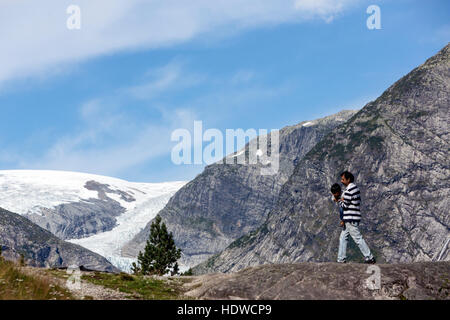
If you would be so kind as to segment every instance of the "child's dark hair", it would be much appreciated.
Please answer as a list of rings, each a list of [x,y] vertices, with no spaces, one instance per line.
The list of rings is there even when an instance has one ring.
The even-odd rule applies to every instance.
[[[335,194],[336,193],[341,193],[341,188],[339,184],[336,183],[332,185],[331,188],[331,193]]]

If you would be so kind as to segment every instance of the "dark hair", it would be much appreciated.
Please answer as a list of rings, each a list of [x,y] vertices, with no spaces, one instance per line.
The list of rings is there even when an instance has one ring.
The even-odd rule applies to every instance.
[[[354,182],[354,178],[353,174],[348,171],[343,171],[345,172],[342,172],[340,176],[342,177],[343,176],[347,179],[349,179],[351,184],[352,183]]]
[[[342,191],[340,185],[337,183],[336,183],[332,185],[331,188],[331,193],[335,194],[336,193],[341,193]]]

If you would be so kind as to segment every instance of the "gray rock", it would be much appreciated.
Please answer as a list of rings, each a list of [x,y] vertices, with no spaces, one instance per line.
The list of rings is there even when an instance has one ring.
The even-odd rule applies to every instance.
[[[340,172],[347,169],[354,173],[362,194],[362,232],[378,260],[391,263],[402,262],[450,260],[448,245],[450,220],[448,209],[450,205],[450,170],[449,166],[450,132],[450,46],[448,45],[436,55],[395,83],[376,100],[368,104],[346,123],[336,128],[316,145],[297,165],[292,175],[281,190],[277,206],[272,210],[267,219],[259,229],[235,241],[223,252],[195,268],[195,272],[228,272],[266,263],[286,263],[306,261],[336,261],[339,230],[336,210],[330,199],[329,189],[331,184],[338,181]],[[362,259],[358,252],[351,250],[351,259]]]
[[[278,173],[274,175],[261,175],[261,163],[251,165],[247,164],[214,164],[206,167],[203,173],[190,182],[176,193],[160,213],[169,230],[173,232],[176,245],[183,250],[182,263],[192,266],[221,251],[234,240],[260,226],[264,221],[267,215],[276,204],[282,186],[293,172],[296,163],[319,141],[334,128],[348,120],[357,111],[343,111],[334,115],[316,120],[311,123],[303,122],[299,124],[283,128],[280,132],[280,165]],[[123,255],[135,257],[144,247],[149,235],[151,222],[129,243],[122,250]],[[266,143],[267,136],[258,137],[259,144]],[[249,145],[244,148],[248,160]],[[269,147],[271,142],[269,138]]]
[[[211,274],[194,277],[191,282],[185,285],[187,291],[185,295],[199,299],[234,300],[240,299],[253,300],[347,300],[351,299],[364,300],[448,300],[450,291],[449,278],[450,262],[426,262],[422,263],[402,264],[384,264],[375,266],[379,271],[379,277],[364,264],[314,263],[282,264],[269,264],[256,267],[251,267],[236,273],[228,274]]]
[[[111,190],[107,184],[102,184],[95,181],[87,181],[85,185],[86,189],[98,192],[98,199],[92,198],[77,202],[73,202],[61,204],[52,208],[41,208],[39,213],[28,214],[24,215],[33,222],[62,239],[78,239],[87,237],[95,234],[112,230],[116,225],[116,218],[126,211],[117,201],[116,201],[107,196],[107,192],[120,195],[122,199],[128,202],[136,201],[131,194],[118,190]]]
[[[0,208],[0,245],[2,249],[2,256],[11,260],[18,260],[22,254],[28,265],[39,267],[45,267],[66,268],[75,265],[90,270],[110,272],[119,272],[119,270],[112,265],[103,257],[80,246],[66,242],[58,238],[48,231],[40,227],[24,217]]]

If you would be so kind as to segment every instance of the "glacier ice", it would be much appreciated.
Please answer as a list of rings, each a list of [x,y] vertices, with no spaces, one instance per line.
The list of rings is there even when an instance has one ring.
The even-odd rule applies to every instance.
[[[116,225],[112,230],[80,239],[67,240],[82,246],[105,257],[114,265],[125,272],[129,272],[135,259],[121,256],[121,248],[147,225],[167,203],[170,199],[186,182],[181,181],[158,183],[135,183],[109,177],[82,173],[61,171],[39,170],[0,170],[0,206],[7,210],[23,215],[30,214],[40,214],[41,208],[53,208],[64,203],[76,202],[98,197],[97,191],[92,191],[85,188],[86,181],[95,181],[102,184],[108,184],[110,189],[125,192],[132,195],[135,201],[129,202],[124,200],[117,194],[107,192],[107,197],[116,201],[126,210],[123,214],[117,217]],[[181,271],[187,268],[185,266],[181,266]]]

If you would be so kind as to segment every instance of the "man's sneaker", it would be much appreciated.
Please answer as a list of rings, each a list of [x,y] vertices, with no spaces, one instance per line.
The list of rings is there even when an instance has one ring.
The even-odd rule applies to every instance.
[[[339,263],[347,263],[347,260],[345,259],[341,261],[336,261]]]
[[[366,264],[375,264],[376,262],[375,258],[373,256],[371,259],[367,259],[363,262]]]

